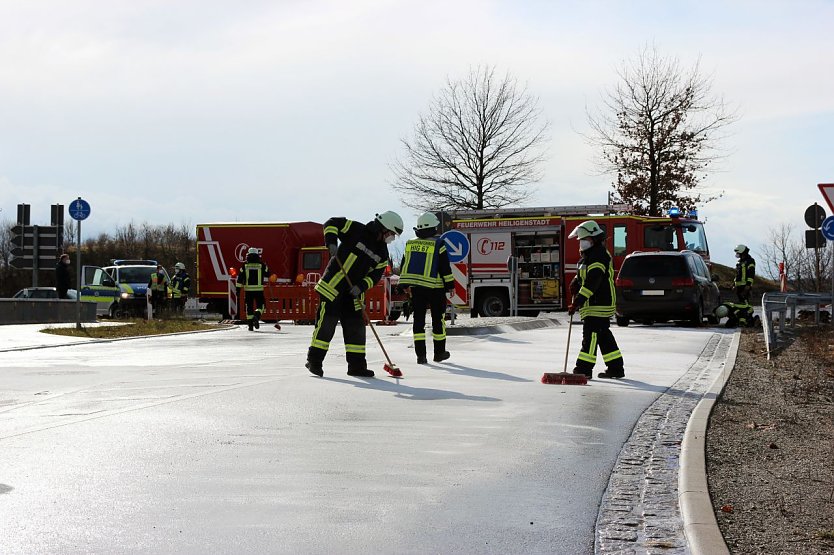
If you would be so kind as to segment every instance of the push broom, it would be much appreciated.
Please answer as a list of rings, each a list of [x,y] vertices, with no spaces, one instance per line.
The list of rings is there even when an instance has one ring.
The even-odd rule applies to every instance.
[[[397,365],[392,362],[384,346],[372,323],[364,303],[362,303],[362,308],[364,319],[372,331],[375,338],[387,361],[383,368],[387,373],[394,377],[403,377],[403,374]],[[334,257],[342,272],[349,287],[353,289],[353,285],[338,256]]]
[[[577,385],[583,385],[587,384],[588,379],[585,374],[576,374],[567,372],[567,367],[569,355],[569,350],[572,326],[574,317],[570,315],[565,358],[563,371],[559,373],[544,373],[541,379],[542,384]]]

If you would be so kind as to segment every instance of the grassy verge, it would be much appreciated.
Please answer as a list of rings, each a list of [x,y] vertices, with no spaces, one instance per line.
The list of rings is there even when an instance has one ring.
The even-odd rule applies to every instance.
[[[134,319],[114,321],[114,325],[106,325],[88,326],[78,330],[74,327],[47,328],[41,331],[51,334],[65,336],[108,339],[145,336],[186,332],[224,327],[217,324],[207,324],[201,321],[174,318],[174,319],[148,321],[143,319]]]

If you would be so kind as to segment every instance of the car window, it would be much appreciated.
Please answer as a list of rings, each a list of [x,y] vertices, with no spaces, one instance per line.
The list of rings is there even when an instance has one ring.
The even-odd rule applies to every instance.
[[[36,289],[31,291],[31,298],[39,298],[43,299],[52,298],[57,298],[57,293],[55,290],[45,289]]]
[[[700,269],[697,265],[696,261],[694,260],[695,256],[685,256],[686,259],[691,272],[693,276],[704,277]]]
[[[705,233],[702,224],[698,222],[691,223],[685,223],[682,227],[684,241],[688,250],[692,250],[699,253],[706,253],[708,250]]]
[[[696,265],[701,269],[701,273],[706,279],[711,280],[711,275],[709,269],[701,256],[700,255],[695,257]]]
[[[657,256],[633,256],[624,260],[620,273],[620,277],[628,278],[645,277],[665,277],[688,276],[687,266],[682,256],[659,255]]]

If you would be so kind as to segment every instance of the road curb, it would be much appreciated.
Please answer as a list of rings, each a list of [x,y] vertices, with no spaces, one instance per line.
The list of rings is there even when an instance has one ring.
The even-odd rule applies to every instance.
[[[729,551],[717,523],[709,492],[706,472],[705,449],[706,432],[710,415],[717,399],[725,387],[735,363],[741,333],[737,331],[734,335],[723,370],[693,411],[686,428],[681,446],[678,498],[686,538],[692,554],[729,555]]]

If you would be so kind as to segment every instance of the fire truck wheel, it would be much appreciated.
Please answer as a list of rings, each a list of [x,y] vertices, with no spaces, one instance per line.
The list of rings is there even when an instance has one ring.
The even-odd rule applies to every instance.
[[[630,320],[626,317],[616,316],[616,324],[619,326],[623,327],[627,327],[629,324]]]
[[[492,317],[505,316],[509,315],[509,303],[505,296],[498,293],[487,292],[481,299],[479,306],[479,312],[482,317]]]

